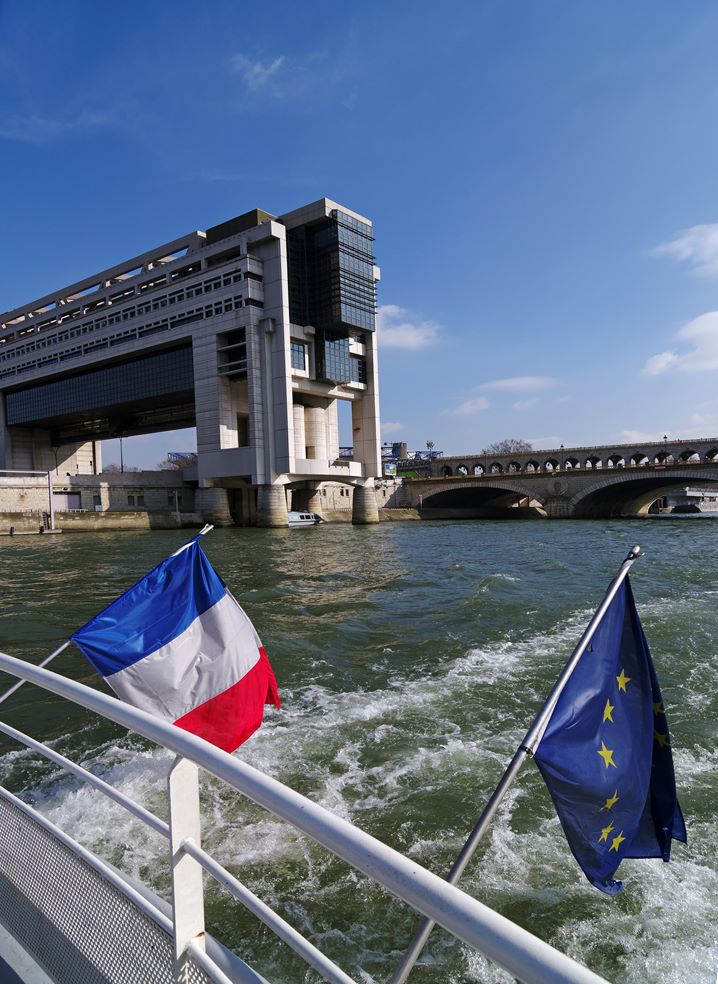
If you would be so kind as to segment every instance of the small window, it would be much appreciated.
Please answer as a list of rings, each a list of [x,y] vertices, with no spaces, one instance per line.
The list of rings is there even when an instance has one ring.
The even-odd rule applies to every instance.
[[[303,371],[306,369],[306,348],[304,343],[292,341],[291,344],[291,368]]]
[[[135,496],[131,494],[128,494],[127,499],[128,506],[134,506],[135,504]]]
[[[98,494],[94,494],[93,497],[93,506],[101,506],[101,496]]]
[[[139,494],[136,498],[136,502],[137,506],[144,507],[145,503],[144,495],[143,494]]]

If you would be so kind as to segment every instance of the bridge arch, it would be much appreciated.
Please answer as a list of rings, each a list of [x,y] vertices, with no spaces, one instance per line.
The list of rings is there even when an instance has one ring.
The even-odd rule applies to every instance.
[[[630,465],[633,467],[642,467],[650,465],[650,461],[647,455],[642,451],[636,451],[630,458]]]
[[[700,456],[698,452],[693,449],[689,448],[681,452],[678,457],[678,461],[682,463],[695,462],[700,462]]]
[[[580,462],[578,458],[573,456],[566,458],[564,464],[564,468],[567,470],[571,470],[580,469]]]
[[[525,472],[530,473],[536,473],[540,471],[540,464],[538,460],[532,459],[527,461],[525,467]]]
[[[449,519],[492,518],[535,518],[545,515],[541,493],[530,484],[524,485],[518,480],[497,476],[493,481],[489,476],[478,483],[470,481],[463,482],[456,477],[443,482],[434,480],[432,490],[421,495],[421,513],[424,518]]]
[[[604,473],[600,479],[576,492],[569,501],[569,514],[578,518],[596,518],[642,516],[647,514],[650,506],[655,500],[672,491],[683,488],[688,484],[718,484],[718,474],[713,470],[702,470],[694,466],[673,470],[669,475],[661,471],[650,474],[637,474],[627,470],[611,474]]]
[[[560,468],[560,464],[558,460],[554,458],[549,458],[544,462],[543,466],[543,470],[550,473]]]

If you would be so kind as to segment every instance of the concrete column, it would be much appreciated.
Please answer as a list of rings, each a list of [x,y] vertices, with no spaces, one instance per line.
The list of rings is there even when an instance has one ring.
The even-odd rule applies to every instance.
[[[257,491],[257,503],[256,526],[261,527],[277,528],[288,526],[288,516],[285,487],[281,485],[259,485]]]
[[[305,407],[305,434],[306,446],[312,449],[310,458],[320,460],[328,460],[326,414],[325,408]]]
[[[310,493],[307,502],[307,510],[316,514],[322,517],[324,516],[324,506],[326,499],[321,496],[319,486],[314,491]]]
[[[339,432],[338,409],[338,400],[332,400],[326,410],[327,438],[328,457],[331,462],[339,457]]]
[[[300,459],[305,459],[306,457],[305,416],[305,406],[296,403],[293,407],[294,437],[295,458]]]
[[[374,485],[373,483],[362,486],[356,486],[354,490],[352,510],[352,523],[356,525],[361,525],[379,523],[379,515]]]
[[[234,525],[229,506],[228,493],[226,489],[217,487],[199,487],[195,493],[195,510],[200,513],[204,521],[219,527],[225,527]]]

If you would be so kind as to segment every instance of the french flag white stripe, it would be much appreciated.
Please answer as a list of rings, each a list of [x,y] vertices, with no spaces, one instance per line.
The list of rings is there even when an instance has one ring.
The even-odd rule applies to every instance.
[[[207,701],[228,689],[244,677],[260,659],[259,649],[260,641],[250,621],[233,597],[227,592],[216,604],[198,616],[191,625],[170,642],[129,666],[104,678],[120,698],[172,723]]]

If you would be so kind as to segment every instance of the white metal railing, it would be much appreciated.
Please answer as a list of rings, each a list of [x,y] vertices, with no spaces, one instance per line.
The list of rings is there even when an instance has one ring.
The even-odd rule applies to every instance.
[[[474,948],[528,984],[600,984],[601,978],[496,912],[365,832],[267,775],[188,732],[175,727],[121,701],[42,668],[0,652],[0,670],[52,692],[137,733],[201,767],[309,837]],[[199,847],[199,837],[185,835],[177,842],[169,826],[87,771],[42,744],[3,723],[1,730],[90,782],[171,840],[174,877],[178,864],[189,862],[188,883],[197,884],[195,865],[206,870],[329,981],[351,984],[351,979]],[[191,928],[202,907],[200,875],[198,899],[188,898],[187,885],[175,886],[173,893],[175,954],[189,956],[206,969],[211,959],[203,954],[202,935]],[[184,830],[193,827],[184,804],[172,804],[172,778],[170,778],[170,819],[181,810]],[[217,967],[207,973],[218,982],[225,979]],[[177,921],[190,927],[183,936]],[[181,795],[189,796],[187,783]]]

